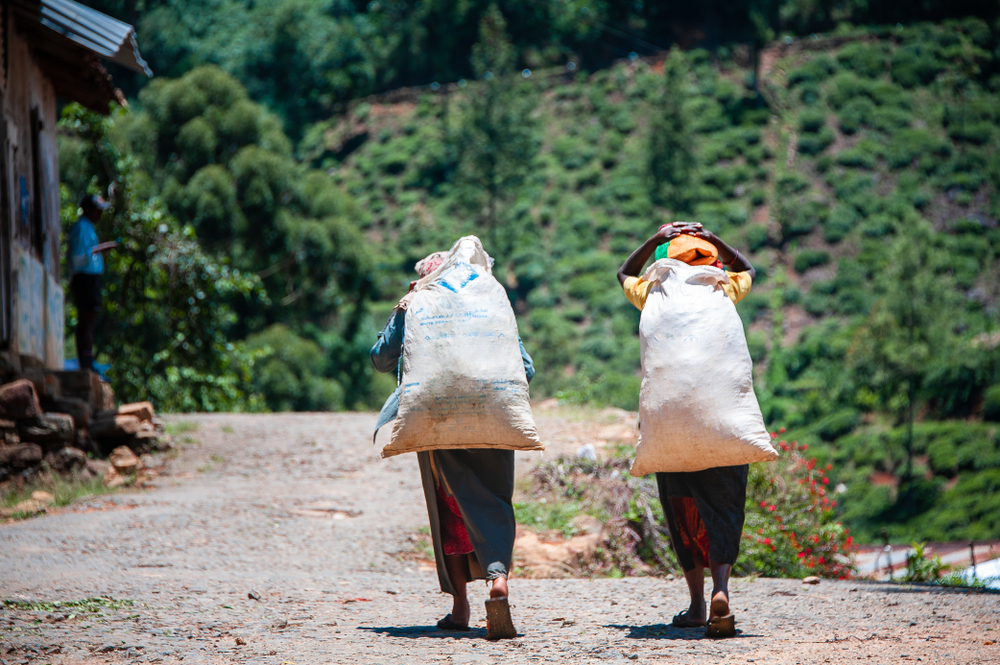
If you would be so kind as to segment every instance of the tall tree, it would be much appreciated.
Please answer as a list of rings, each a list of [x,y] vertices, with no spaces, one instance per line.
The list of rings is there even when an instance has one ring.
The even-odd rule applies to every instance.
[[[656,204],[669,208],[675,213],[690,212],[693,198],[691,188],[695,165],[691,130],[685,107],[690,85],[690,70],[685,55],[675,46],[670,52],[665,62],[662,94],[650,123],[647,158],[651,200]]]
[[[506,23],[496,4],[491,4],[480,22],[480,41],[474,46],[471,62],[479,82],[466,93],[463,124],[457,135],[460,154],[459,183],[463,187],[462,197],[488,232],[493,254],[507,249],[498,246],[499,238],[498,228],[503,221],[505,207],[516,198],[532,166],[538,151],[533,114],[537,97],[519,72],[515,71],[516,57],[506,31]]]
[[[912,478],[913,432],[917,406],[929,366],[942,352],[958,344],[952,328],[958,324],[955,290],[949,277],[948,267],[936,251],[933,231],[924,223],[902,226],[888,254],[893,260],[880,277],[876,286],[881,294],[857,335],[849,353],[849,361],[859,382],[883,407],[895,414],[898,422],[907,425],[904,443],[906,463],[903,473],[904,487]]]

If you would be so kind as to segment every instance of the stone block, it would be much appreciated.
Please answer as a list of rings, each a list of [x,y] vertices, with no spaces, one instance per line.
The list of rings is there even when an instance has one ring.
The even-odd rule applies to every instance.
[[[32,443],[23,443],[23,444],[8,446],[0,446],[0,465],[8,465],[18,467],[24,467],[39,464],[42,460],[42,450],[39,445]]]
[[[0,417],[13,420],[36,417],[42,414],[41,408],[35,387],[32,382],[26,379],[22,379],[0,386]]]
[[[22,377],[32,382],[40,399],[42,401],[56,399],[61,396],[61,385],[58,377],[51,372],[47,372],[40,369],[25,369],[22,373]]]
[[[88,428],[92,412],[89,402],[77,397],[62,397],[53,401],[53,411],[70,415],[73,419],[74,423],[77,428]]]
[[[132,415],[137,417],[140,421],[151,422],[155,414],[153,404],[147,400],[142,402],[134,403],[122,405],[117,408],[117,414],[122,415]]]
[[[63,447],[57,451],[48,453],[44,458],[46,463],[55,471],[64,475],[69,475],[76,471],[83,469],[87,466],[88,459],[85,453],[77,448],[71,447]]]
[[[139,467],[139,458],[135,455],[131,449],[126,446],[121,446],[114,449],[109,456],[109,461],[114,468],[120,473],[132,473],[137,471]]]
[[[140,431],[141,422],[135,415],[119,415],[111,411],[104,411],[97,414],[92,421],[89,430],[90,435],[96,439],[131,436]]]
[[[37,417],[18,421],[18,434],[23,441],[44,444],[72,443],[76,438],[75,425],[72,417],[66,414],[58,413],[45,413]]]

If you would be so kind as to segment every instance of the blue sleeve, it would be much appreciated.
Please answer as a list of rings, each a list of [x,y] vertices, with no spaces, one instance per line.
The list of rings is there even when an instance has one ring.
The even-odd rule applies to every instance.
[[[395,308],[384,328],[378,335],[378,340],[372,348],[370,354],[370,358],[373,368],[377,371],[385,373],[396,372],[401,354],[405,327],[405,310]]]
[[[522,341],[519,337],[519,344],[527,381],[530,383],[535,373],[532,357],[527,352]]]

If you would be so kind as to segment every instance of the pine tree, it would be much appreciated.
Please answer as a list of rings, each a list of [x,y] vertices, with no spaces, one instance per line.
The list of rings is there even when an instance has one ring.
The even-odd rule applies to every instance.
[[[854,340],[849,359],[863,391],[894,413],[898,422],[907,426],[904,441],[906,464],[902,475],[904,490],[912,478],[913,430],[918,402],[924,390],[924,379],[929,367],[944,351],[957,343],[952,328],[957,325],[960,309],[955,301],[956,295],[948,273],[948,267],[935,249],[936,244],[933,232],[924,222],[901,227],[888,253],[892,261],[876,284],[881,294]]]
[[[695,162],[690,125],[684,107],[688,94],[690,72],[685,55],[675,46],[667,57],[664,68],[664,83],[661,100],[656,106],[659,111],[651,118],[648,145],[648,170],[650,185],[650,196],[655,204],[667,207],[675,213],[690,212],[693,199],[691,189]]]
[[[491,4],[480,21],[480,39],[473,49],[471,64],[479,82],[466,93],[463,125],[457,135],[460,158],[458,183],[462,188],[462,198],[488,234],[492,253],[498,254],[510,247],[500,247],[500,227],[504,220],[504,209],[516,199],[531,169],[538,150],[532,113],[536,105],[535,95],[519,72],[515,71],[516,57],[506,31],[506,22],[495,4]]]

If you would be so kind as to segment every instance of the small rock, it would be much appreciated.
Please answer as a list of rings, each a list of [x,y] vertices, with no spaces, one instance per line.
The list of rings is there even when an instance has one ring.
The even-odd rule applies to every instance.
[[[51,469],[63,475],[69,475],[78,470],[83,469],[87,466],[88,459],[83,451],[76,448],[66,446],[55,452],[52,452],[45,456],[45,461]]]
[[[245,646],[246,642],[244,638],[239,636],[237,636],[235,640],[236,645],[239,646]]]
[[[55,497],[51,494],[44,491],[39,490],[32,493],[32,500],[37,501],[41,503],[46,503],[50,504],[55,502]]]
[[[42,414],[36,390],[32,382],[26,379],[22,379],[0,386],[0,417],[19,419],[36,417]]]
[[[72,417],[77,428],[85,428],[89,426],[91,414],[90,404],[85,400],[75,397],[62,397],[53,401],[53,411],[70,415]]]
[[[120,473],[129,473],[137,471],[140,463],[139,458],[126,446],[119,446],[113,450],[109,456],[109,461],[114,468]]]
[[[816,576],[807,576],[802,581],[803,584],[814,585],[819,584],[821,580]]]
[[[44,413],[36,417],[22,420],[18,424],[18,434],[22,440],[42,444],[69,443],[75,440],[76,432],[72,416],[61,413]]]
[[[93,476],[104,476],[111,466],[109,462],[103,460],[87,459],[86,468]]]
[[[90,435],[98,439],[131,436],[139,431],[141,421],[135,415],[119,415],[111,411],[101,411],[93,420],[89,429]]]
[[[136,417],[141,421],[151,421],[154,416],[154,408],[151,402],[147,401],[128,404],[118,407],[117,412],[120,415],[131,415]]]
[[[112,644],[107,644],[96,650],[100,653],[109,653],[115,651],[116,647]]]
[[[25,467],[40,463],[42,460],[42,450],[40,446],[34,443],[26,443],[22,444],[5,446],[0,447],[0,465],[8,465],[16,467]]]
[[[252,589],[248,592],[248,598],[254,600],[259,601],[261,600],[261,596],[256,590]]]

